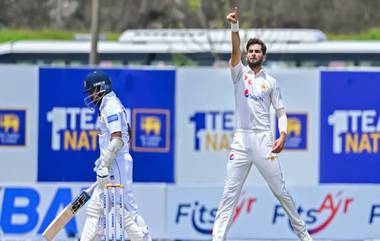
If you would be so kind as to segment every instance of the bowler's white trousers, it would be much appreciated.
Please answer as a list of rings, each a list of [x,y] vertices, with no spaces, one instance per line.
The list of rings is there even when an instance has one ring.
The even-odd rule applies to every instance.
[[[271,151],[274,141],[272,131],[236,130],[231,147],[230,157],[228,161],[227,166],[223,195],[217,211],[213,229],[213,241],[221,241],[225,240],[230,227],[233,215],[244,183],[253,163],[266,181],[275,197],[277,198],[290,219],[291,224],[298,237],[302,240],[303,235],[307,232],[305,223],[300,217],[296,210],[294,202],[291,196],[286,189],[285,184],[279,162],[277,157],[269,158],[272,154]]]

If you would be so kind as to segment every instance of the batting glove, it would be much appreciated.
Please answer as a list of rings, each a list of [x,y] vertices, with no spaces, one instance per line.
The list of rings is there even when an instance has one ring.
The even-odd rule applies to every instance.
[[[106,185],[110,183],[109,170],[109,168],[105,167],[101,165],[102,166],[99,166],[96,172],[97,176],[97,180],[100,186],[104,188],[106,187]]]

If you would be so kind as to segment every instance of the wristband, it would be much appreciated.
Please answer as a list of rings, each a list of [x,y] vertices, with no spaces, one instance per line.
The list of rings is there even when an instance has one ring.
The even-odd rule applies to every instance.
[[[239,22],[237,21],[236,23],[232,23],[231,21],[231,31],[234,32],[238,32],[239,30]]]

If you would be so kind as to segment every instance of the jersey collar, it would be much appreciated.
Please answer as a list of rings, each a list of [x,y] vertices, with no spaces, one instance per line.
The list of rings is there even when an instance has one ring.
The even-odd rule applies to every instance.
[[[108,99],[112,97],[116,97],[116,94],[112,91],[110,92],[104,96],[103,96],[100,107],[99,108],[100,111],[103,109],[107,100]]]
[[[265,78],[266,76],[266,72],[264,68],[260,68],[262,69],[256,74],[255,73],[253,70],[248,67],[249,70],[247,71],[254,76],[256,78],[261,77]]]

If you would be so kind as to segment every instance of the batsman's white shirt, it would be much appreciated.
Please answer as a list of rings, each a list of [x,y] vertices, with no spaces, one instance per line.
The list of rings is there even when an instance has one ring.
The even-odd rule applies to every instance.
[[[99,132],[99,144],[101,156],[103,156],[110,142],[112,133],[117,132],[122,132],[122,139],[124,143],[122,149],[118,151],[118,157],[119,156],[125,153],[129,153],[129,148],[128,141],[129,143],[128,124],[126,112],[124,107],[119,99],[113,91],[103,97],[99,110],[100,112],[100,116],[97,123]]]
[[[122,131],[122,139],[124,144],[121,150],[117,151],[117,156],[110,169],[111,182],[124,184],[124,198],[127,210],[134,215],[137,213],[137,205],[135,201],[132,185],[132,180],[133,160],[129,152],[129,141],[127,113],[123,105],[114,92],[110,92],[102,98],[102,101],[99,109],[100,113],[100,118],[99,116],[97,124],[99,135],[100,158],[98,160],[103,156],[111,140],[112,133]],[[101,161],[97,161],[95,171],[100,162]]]
[[[231,74],[235,90],[235,105],[236,129],[249,130],[271,130],[270,111],[270,107],[272,104],[276,111],[284,108],[284,107],[279,86],[275,78],[269,75],[263,68],[259,73],[255,74],[253,70],[245,66],[241,62],[232,68],[231,69]]]

